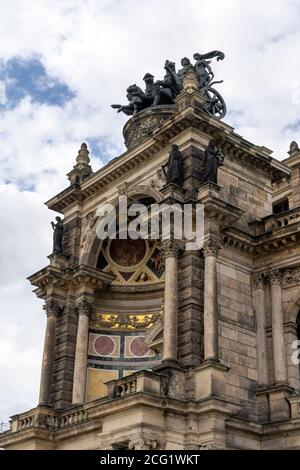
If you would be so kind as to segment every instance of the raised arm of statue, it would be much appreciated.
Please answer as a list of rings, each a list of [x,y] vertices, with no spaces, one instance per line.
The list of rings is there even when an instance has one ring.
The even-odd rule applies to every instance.
[[[225,58],[225,54],[223,52],[216,50],[210,52],[209,53],[201,54],[198,53],[194,54],[194,56],[195,60],[199,60],[200,58],[205,59],[212,59],[216,57],[217,59],[217,61],[222,60]],[[198,56],[198,58],[196,57],[195,56]]]

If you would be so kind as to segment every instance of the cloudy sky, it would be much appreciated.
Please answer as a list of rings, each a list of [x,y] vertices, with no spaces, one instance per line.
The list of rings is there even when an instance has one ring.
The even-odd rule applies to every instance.
[[[174,60],[178,65],[181,57],[218,49],[225,52],[225,60],[213,64],[216,78],[225,80],[219,88],[226,101],[229,112],[224,120],[250,141],[273,149],[275,158],[284,159],[291,139],[300,140],[300,4],[298,0],[147,0],[0,0],[0,209],[1,213],[0,272],[0,310],[1,316],[0,339],[0,421],[8,421],[9,416],[35,406],[37,398],[45,320],[41,302],[34,297],[26,277],[46,265],[51,248],[51,232],[50,221],[55,216],[42,203],[67,186],[66,174],[73,166],[80,145],[84,140],[89,144],[94,171],[123,151],[122,128],[126,118],[110,108],[110,103],[126,103],[125,88],[132,83],[143,85],[142,77],[147,71],[162,79],[164,59]]]

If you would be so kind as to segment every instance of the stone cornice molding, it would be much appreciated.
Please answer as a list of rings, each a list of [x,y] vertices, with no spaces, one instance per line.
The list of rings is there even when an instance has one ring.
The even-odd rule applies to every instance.
[[[74,268],[59,269],[52,266],[49,266],[39,271],[28,278],[32,285],[38,287],[34,291],[39,298],[45,298],[47,294],[47,288],[50,286],[58,287],[62,289],[66,289],[70,288],[75,289],[86,285],[90,288],[97,289],[105,289],[114,279],[116,275],[102,272],[94,268],[82,264]]]
[[[197,106],[197,99],[192,99],[190,104],[167,120],[154,131],[151,136],[131,150],[114,159],[102,168],[90,176],[80,184],[75,183],[45,203],[50,209],[60,212],[75,201],[82,202],[97,192],[102,191],[109,185],[114,183],[130,171],[139,167],[145,162],[151,159],[168,144],[170,140],[189,128],[193,127],[217,139],[217,143],[226,153],[227,158],[236,160],[249,167],[258,169],[269,175],[274,180],[291,175],[291,169],[286,165],[274,159],[261,148],[246,141],[240,136],[234,133],[231,127],[204,112],[202,103]]]

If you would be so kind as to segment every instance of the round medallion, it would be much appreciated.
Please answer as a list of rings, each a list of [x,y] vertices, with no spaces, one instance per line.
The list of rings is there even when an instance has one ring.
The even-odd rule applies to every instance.
[[[146,244],[145,240],[141,239],[134,240],[130,239],[123,240],[115,239],[110,242],[109,248],[109,255],[113,262],[120,266],[124,268],[134,266],[140,263],[143,259],[146,253]]]
[[[115,348],[115,344],[112,338],[108,336],[104,335],[99,335],[94,341],[94,348],[97,353],[102,356],[108,356],[113,353],[113,352]]]
[[[142,336],[140,336],[133,339],[130,344],[130,350],[133,355],[139,357],[144,356],[148,353],[149,349],[146,343],[145,342],[145,338]]]

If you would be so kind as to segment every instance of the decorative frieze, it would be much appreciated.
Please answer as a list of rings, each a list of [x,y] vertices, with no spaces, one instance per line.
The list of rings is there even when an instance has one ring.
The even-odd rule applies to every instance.
[[[162,318],[162,312],[153,312],[155,313],[143,314],[134,314],[120,313],[112,314],[96,313],[92,315],[91,320],[91,326],[96,327],[112,329],[116,328],[119,329],[144,329],[148,328],[152,325],[157,321]]]
[[[300,283],[300,269],[298,266],[297,268],[289,269],[288,269],[283,272],[282,281],[283,287],[287,287],[291,285],[296,285]]]

